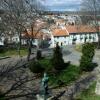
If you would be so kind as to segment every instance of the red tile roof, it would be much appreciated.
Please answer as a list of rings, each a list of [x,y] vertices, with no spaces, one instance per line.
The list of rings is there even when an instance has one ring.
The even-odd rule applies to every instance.
[[[96,28],[92,26],[83,25],[81,26],[67,26],[66,28],[69,33],[87,33],[96,32],[97,31]]]
[[[54,37],[55,36],[68,36],[69,34],[66,29],[61,29],[57,28],[52,31]]]
[[[92,26],[82,25],[78,26],[66,26],[66,30],[64,27],[64,29],[60,28],[55,28],[53,29],[52,27],[52,32],[53,36],[67,36],[72,33],[78,33],[76,34],[86,33],[90,33],[94,32],[92,33],[97,32],[96,28]]]

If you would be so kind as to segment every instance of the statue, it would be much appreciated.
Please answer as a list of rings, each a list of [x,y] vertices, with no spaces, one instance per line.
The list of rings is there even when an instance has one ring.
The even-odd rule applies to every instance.
[[[45,99],[43,100],[47,100],[48,92],[48,84],[49,78],[45,72],[44,75],[41,81],[40,94],[38,97],[40,96],[40,97]]]
[[[48,93],[48,83],[49,79],[46,73],[44,73],[44,77],[42,79],[42,86],[44,89],[44,95],[47,95]]]

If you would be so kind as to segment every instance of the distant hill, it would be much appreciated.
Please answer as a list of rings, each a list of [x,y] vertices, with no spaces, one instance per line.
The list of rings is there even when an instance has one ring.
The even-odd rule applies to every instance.
[[[91,15],[93,15],[93,12],[90,11],[40,11],[40,14],[42,12],[43,15],[50,15],[48,14],[53,15],[58,15],[62,14],[69,15],[81,15],[79,16],[84,15],[88,15],[86,16]],[[98,13],[99,16],[100,14],[100,12],[96,12]]]

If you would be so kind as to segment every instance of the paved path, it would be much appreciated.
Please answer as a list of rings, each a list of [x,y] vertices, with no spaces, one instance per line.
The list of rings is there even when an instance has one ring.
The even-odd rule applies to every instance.
[[[67,46],[63,48],[63,57],[65,62],[70,61],[71,61],[72,64],[79,65],[79,61],[81,57],[81,53],[76,51],[75,52],[74,46]]]
[[[0,65],[10,64],[13,65],[22,60],[26,62],[27,60],[27,56],[20,57],[18,56],[12,56],[12,57],[0,60]],[[30,59],[32,59],[34,56],[35,55],[31,55]]]
[[[82,54],[74,49],[74,46],[65,46],[67,47],[63,47],[62,51],[63,53],[63,57],[65,62],[70,61],[71,61],[72,64],[79,65],[79,61],[81,57]],[[19,60],[21,60],[21,58],[17,57],[13,57],[9,58],[0,60],[0,64],[5,64],[11,62],[13,63]],[[50,56],[51,54],[51,57],[53,53],[53,49],[44,49],[43,51],[42,49],[42,54],[45,56]],[[98,63],[100,66],[100,50],[96,50],[95,57],[94,55],[94,60],[93,61]],[[26,59],[26,56],[25,56],[23,57],[22,58],[22,59]],[[35,53],[34,56],[36,53],[35,51]]]
[[[67,46],[63,48],[63,57],[65,61],[65,62],[70,61],[71,61],[72,64],[79,65],[79,60],[80,62],[81,56],[82,54],[74,49],[74,46]],[[100,50],[95,50],[95,55],[93,61],[94,62],[98,63],[99,66],[100,64]]]

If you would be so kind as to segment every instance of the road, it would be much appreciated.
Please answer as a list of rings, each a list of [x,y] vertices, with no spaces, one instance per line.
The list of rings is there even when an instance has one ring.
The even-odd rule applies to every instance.
[[[20,57],[18,56],[13,56],[5,59],[1,59],[0,61],[0,65],[6,65],[7,64],[12,65],[16,64],[16,63],[21,61],[26,62],[27,60],[27,56]],[[30,59],[32,59],[34,56],[35,55],[31,55]]]

